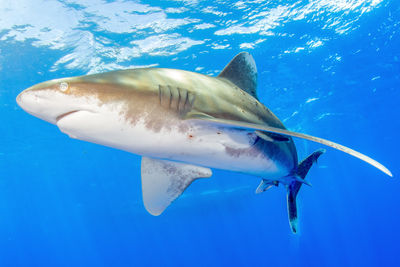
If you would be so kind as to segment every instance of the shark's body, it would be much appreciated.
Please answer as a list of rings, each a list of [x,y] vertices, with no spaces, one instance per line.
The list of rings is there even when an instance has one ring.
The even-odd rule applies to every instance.
[[[326,144],[347,152],[365,160],[384,171],[387,171],[382,165],[359,153],[334,143],[318,138],[287,131],[278,118],[257,99],[256,90],[256,82],[257,72],[253,58],[248,53],[241,53],[233,59],[218,77],[211,77],[196,73],[180,70],[155,68],[124,70],[92,75],[54,80],[36,85],[26,90],[17,97],[17,101],[27,112],[55,124],[65,133],[71,137],[120,149],[143,156],[142,171],[143,196],[146,208],[150,213],[158,215],[175,199],[179,196],[194,179],[211,176],[210,167],[249,174],[264,178],[256,192],[262,192],[274,185],[285,184],[288,189],[289,216],[293,231],[296,231],[296,195],[310,167],[322,152],[318,151],[298,165],[296,149],[291,136],[295,136]]]
[[[104,75],[95,75],[83,77],[86,83],[92,84],[107,75],[119,82],[118,89],[113,83],[110,87],[104,85],[103,101],[99,101],[101,112],[79,111],[57,121],[57,125],[64,132],[79,139],[113,147],[144,156],[183,162],[204,166],[252,174],[266,178],[273,178],[285,176],[297,165],[297,154],[292,140],[285,142],[267,142],[260,138],[252,131],[210,124],[199,121],[186,120],[181,117],[193,114],[206,114],[214,117],[220,111],[224,118],[267,124],[271,126],[284,128],[282,123],[270,112],[260,103],[250,95],[242,91],[227,80],[210,77],[188,71],[165,69],[137,69],[133,70],[111,72]],[[108,93],[126,94],[123,100],[115,101]],[[143,84],[138,86],[139,90],[132,90],[138,80]],[[239,105],[244,102],[252,105]],[[232,105],[240,108],[232,109]]]

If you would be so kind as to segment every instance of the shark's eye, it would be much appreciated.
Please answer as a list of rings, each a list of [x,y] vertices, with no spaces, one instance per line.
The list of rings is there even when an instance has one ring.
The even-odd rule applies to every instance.
[[[66,92],[64,91],[68,90],[68,83],[64,82],[62,82],[63,83],[60,83],[59,88],[62,92]]]

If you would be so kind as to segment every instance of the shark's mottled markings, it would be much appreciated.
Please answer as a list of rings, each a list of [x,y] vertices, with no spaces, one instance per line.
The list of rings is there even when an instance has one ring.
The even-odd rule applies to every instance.
[[[57,125],[60,130],[71,137],[115,148],[142,155],[142,187],[144,205],[151,214],[159,215],[197,178],[211,176],[211,167],[249,174],[262,178],[256,192],[263,192],[272,187],[282,184],[286,187],[289,221],[293,232],[297,232],[297,213],[296,196],[303,183],[310,184],[304,180],[310,168],[324,151],[318,150],[299,163],[292,136],[320,143],[345,152],[370,164],[391,176],[390,171],[380,163],[354,150],[324,139],[287,130],[279,119],[257,99],[257,71],[254,60],[249,53],[240,53],[227,65],[218,77],[211,77],[196,73],[180,70],[156,68],[124,70],[84,76],[52,80],[31,87],[20,94],[17,98],[18,104],[29,113]]]

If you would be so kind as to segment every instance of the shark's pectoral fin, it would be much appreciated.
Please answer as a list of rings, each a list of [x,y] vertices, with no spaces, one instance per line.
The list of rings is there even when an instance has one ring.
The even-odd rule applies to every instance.
[[[215,117],[209,115],[205,113],[196,111],[197,110],[192,110],[189,112],[187,112],[183,118],[183,119],[188,120],[194,119],[206,121],[211,120],[209,121],[215,120]]]
[[[188,186],[196,179],[210,177],[212,174],[211,169],[202,167],[181,163],[164,160],[155,159],[144,157],[143,156],[141,166],[142,190],[144,206],[149,213],[153,215],[160,215],[175,199],[179,197]]]
[[[269,132],[285,136],[289,136],[304,139],[323,144],[327,146],[331,147],[344,152],[360,159],[368,163],[377,168],[386,174],[392,177],[392,173],[384,166],[378,162],[371,158],[363,154],[352,149],[331,141],[321,138],[301,133],[289,131],[285,129],[276,128],[261,124],[251,123],[240,121],[236,121],[224,119],[215,118],[207,115],[203,116],[200,114],[195,114],[187,119],[203,121],[209,123],[213,123],[221,126],[222,127],[229,127],[245,129],[249,130],[262,131]]]

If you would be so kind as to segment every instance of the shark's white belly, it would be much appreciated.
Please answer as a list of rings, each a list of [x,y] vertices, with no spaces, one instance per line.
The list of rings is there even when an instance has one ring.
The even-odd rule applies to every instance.
[[[99,114],[86,111],[79,111],[59,120],[57,124],[61,131],[74,138],[111,147],[148,157],[173,160],[203,166],[251,174],[267,178],[276,178],[286,176],[289,170],[254,147],[257,136],[253,133],[246,131],[213,126],[203,123],[171,119],[161,128],[150,128],[145,116],[133,124],[126,121],[123,117],[112,112]]]

